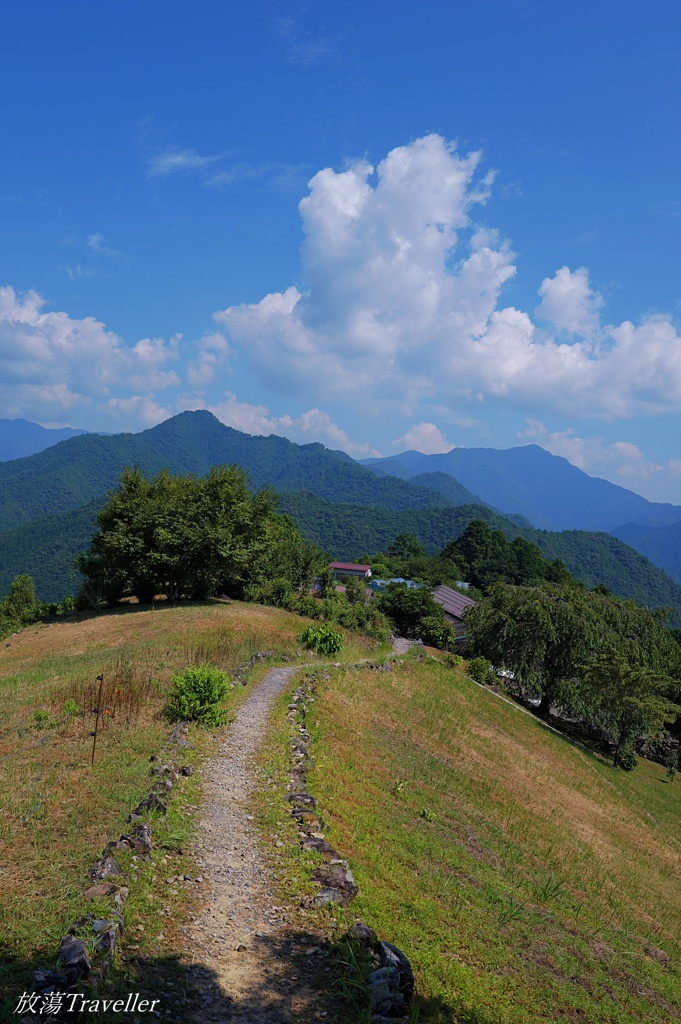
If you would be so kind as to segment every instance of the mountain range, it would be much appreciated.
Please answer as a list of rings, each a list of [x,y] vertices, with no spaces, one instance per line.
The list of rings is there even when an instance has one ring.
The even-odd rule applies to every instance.
[[[85,433],[86,431],[74,428],[45,428],[40,425],[24,419],[0,419],[0,462],[11,460],[31,455],[44,450],[62,440]]]
[[[176,473],[204,474],[212,465],[238,463],[248,471],[254,489],[268,484],[280,493],[280,508],[293,516],[302,532],[339,558],[353,558],[385,548],[399,533],[411,531],[430,553],[439,550],[474,518],[482,518],[510,538],[521,535],[538,544],[546,557],[562,559],[573,574],[587,585],[604,583],[616,593],[653,605],[671,605],[681,610],[681,589],[649,560],[633,550],[627,537],[609,536],[601,523],[637,514],[645,536],[677,525],[681,528],[681,508],[653,504],[627,490],[590,477],[535,445],[502,452],[489,449],[456,449],[447,456],[425,456],[412,451],[395,458],[358,463],[342,452],[332,451],[317,443],[300,445],[275,435],[254,437],[224,425],[207,411],[185,412],[139,434],[98,435],[81,433],[33,455],[0,463],[0,594],[6,591],[15,573],[29,571],[43,600],[56,600],[79,585],[72,564],[75,553],[86,548],[94,530],[96,512],[126,465],[135,465],[152,474],[165,467]],[[561,514],[560,489],[575,518],[581,516],[597,528],[556,532],[549,529]],[[457,456],[465,479],[453,476],[451,456]],[[559,529],[572,522],[568,515],[562,517]]]
[[[575,530],[604,531],[632,546],[662,568],[676,580],[681,582],[681,506],[651,502],[636,493],[603,479],[591,477],[561,457],[553,455],[537,445],[526,445],[505,450],[456,448],[447,453],[430,455],[409,451],[388,458],[362,460],[361,464],[383,478],[387,475],[397,476],[406,481],[418,479],[422,482],[428,474],[446,473],[505,515],[514,513],[523,516],[536,528],[552,531]]]

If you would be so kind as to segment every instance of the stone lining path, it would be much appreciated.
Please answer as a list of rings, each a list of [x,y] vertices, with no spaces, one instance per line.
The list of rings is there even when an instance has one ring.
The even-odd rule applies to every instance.
[[[287,913],[270,889],[270,872],[258,847],[258,835],[248,815],[249,803],[256,785],[255,756],[263,740],[273,704],[297,668],[273,668],[243,702],[235,720],[226,733],[217,758],[210,762],[204,774],[203,834],[196,855],[211,893],[200,915],[188,930],[193,943],[193,958],[203,980],[202,1009],[193,1011],[187,1019],[193,1022],[213,1021],[240,1024],[291,1024],[315,995],[302,978],[292,975],[289,937],[284,935]]]

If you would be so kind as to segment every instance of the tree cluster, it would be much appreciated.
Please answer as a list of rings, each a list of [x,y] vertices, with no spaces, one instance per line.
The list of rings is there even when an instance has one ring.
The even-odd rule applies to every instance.
[[[99,528],[88,551],[78,556],[78,566],[85,579],[84,592],[91,605],[114,604],[125,595],[134,595],[142,602],[151,601],[155,595],[164,594],[168,599],[201,598],[223,591],[240,596],[248,584],[274,572],[286,574],[297,582],[306,574],[307,559],[304,542],[289,519],[276,515],[276,496],[267,488],[254,494],[249,490],[247,474],[237,466],[212,468],[206,477],[172,475],[165,470],[150,480],[137,468],[124,470],[119,485],[96,516]]]
[[[513,675],[510,685],[527,697],[540,697],[539,713],[547,713],[553,707],[585,722],[593,729],[614,739],[616,764],[624,746],[638,736],[661,729],[665,723],[673,723],[681,709],[677,703],[681,695],[681,650],[661,611],[651,611],[629,600],[617,599],[597,588],[588,592],[584,588],[546,583],[531,588],[497,583],[465,616],[467,653],[488,658],[496,668],[509,670]]]

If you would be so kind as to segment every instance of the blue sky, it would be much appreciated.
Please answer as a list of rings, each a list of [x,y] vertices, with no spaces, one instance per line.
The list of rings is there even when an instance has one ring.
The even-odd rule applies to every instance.
[[[681,138],[678,131],[681,17],[677,2],[494,0],[483,5],[433,0],[416,5],[252,2],[248,4],[23,1],[5,22],[0,120],[0,415],[110,431],[142,429],[184,409],[209,408],[227,424],[255,433],[282,433],[299,442],[318,440],[356,456],[536,442],[582,467],[655,499],[681,503],[681,275]]]

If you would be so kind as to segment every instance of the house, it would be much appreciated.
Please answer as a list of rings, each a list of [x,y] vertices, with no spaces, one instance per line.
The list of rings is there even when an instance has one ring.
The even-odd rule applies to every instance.
[[[337,562],[331,562],[328,567],[332,572],[334,580],[341,582],[349,577],[358,579],[363,581],[371,577],[371,567],[368,565],[363,565],[351,563]]]
[[[445,618],[454,628],[458,641],[465,639],[465,628],[463,617],[466,609],[475,605],[475,601],[463,594],[445,585],[441,585],[433,590],[432,594],[434,601],[442,606]]]

